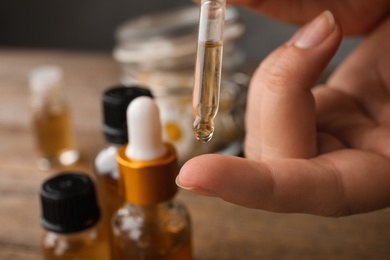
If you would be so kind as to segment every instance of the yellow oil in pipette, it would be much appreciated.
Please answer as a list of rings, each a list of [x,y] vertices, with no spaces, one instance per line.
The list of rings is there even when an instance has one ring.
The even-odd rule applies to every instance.
[[[193,114],[195,119],[193,123],[193,131],[197,140],[204,143],[210,141],[213,135],[214,129],[214,119],[218,112],[222,65],[223,41],[224,18],[225,14],[226,0],[202,0],[199,23],[199,31],[197,53],[194,78],[193,99]]]

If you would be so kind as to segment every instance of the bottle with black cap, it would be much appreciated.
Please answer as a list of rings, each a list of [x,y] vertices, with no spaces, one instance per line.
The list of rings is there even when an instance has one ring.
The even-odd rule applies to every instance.
[[[94,164],[96,178],[99,190],[100,200],[102,204],[105,226],[110,230],[111,226],[111,218],[113,214],[124,202],[123,196],[120,195],[118,189],[118,181],[119,175],[117,167],[116,156],[117,151],[123,144],[128,143],[128,132],[126,116],[126,110],[129,104],[136,98],[142,96],[152,97],[151,93],[148,89],[136,86],[126,86],[120,85],[109,88],[105,91],[102,98],[103,112],[103,118],[102,131],[108,145],[97,154]],[[111,239],[111,229],[109,232]]]
[[[97,259],[106,260],[110,259],[109,248],[107,237],[101,228],[100,221],[100,211],[97,202],[95,190],[93,182],[86,174],[71,172],[63,172],[46,180],[42,185],[40,190],[40,194],[42,213],[41,224],[46,231],[43,236],[42,241],[42,247],[45,260],[87,260]]]

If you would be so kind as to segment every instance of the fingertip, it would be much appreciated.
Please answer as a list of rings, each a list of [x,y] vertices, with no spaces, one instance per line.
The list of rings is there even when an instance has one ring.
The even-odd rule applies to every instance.
[[[272,189],[272,178],[270,179],[268,174],[264,167],[260,165],[256,162],[248,159],[231,156],[211,154],[195,157],[184,164],[176,180],[177,185],[182,188],[191,192],[202,195],[218,197],[226,201],[236,204],[252,208],[256,207],[259,203],[258,196],[259,186],[263,195],[268,194],[270,189]],[[264,175],[258,173],[262,168]]]
[[[326,40],[326,38],[330,37],[336,28],[336,24],[335,19],[332,13],[327,10],[322,13],[317,17],[313,21],[306,25],[293,36],[287,43],[288,46],[292,44],[299,48],[303,49],[307,49],[315,47],[319,45]]]
[[[184,163],[179,172],[179,173],[176,178],[176,184],[180,187],[184,189],[190,190],[194,188],[196,181],[195,179],[194,181],[194,176],[196,176],[196,174],[198,167],[197,167],[200,156],[192,158],[191,159]]]
[[[274,212],[296,212],[320,215],[333,215],[338,210],[340,199],[338,181],[333,174],[329,174],[330,169],[319,161],[315,163],[309,160],[293,159],[285,159],[259,162],[249,159],[222,155],[210,154],[193,158],[183,166],[176,180],[177,185],[195,194],[217,197],[234,204],[250,208],[261,209]]]
[[[181,168],[179,173],[176,179],[176,184],[181,188],[190,192],[206,196],[218,196],[216,192],[212,189],[210,189],[210,184],[212,181],[211,179],[213,175],[212,172],[218,172],[218,168],[216,170],[213,162],[218,155],[208,154],[210,155],[203,155],[195,157],[186,162]]]

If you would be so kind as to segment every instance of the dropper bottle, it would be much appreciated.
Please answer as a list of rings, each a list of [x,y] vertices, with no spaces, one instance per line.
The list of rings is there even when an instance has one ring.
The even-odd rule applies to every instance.
[[[134,100],[130,105],[127,111],[130,144],[124,146],[118,151],[117,158],[119,169],[121,185],[125,196],[125,204],[114,214],[113,223],[114,239],[115,243],[114,247],[116,259],[184,260],[192,259],[191,232],[191,227],[189,215],[185,206],[173,198],[178,191],[174,181],[178,172],[174,147],[162,142],[162,134],[158,108],[152,99],[147,97],[141,97]]]
[[[91,260],[93,259],[106,260],[110,259],[107,236],[102,228],[101,216],[96,197],[94,185],[90,177],[84,173],[74,172],[62,172],[46,180],[45,180],[40,189],[40,195],[42,211],[41,223],[45,231],[41,243],[44,260]]]
[[[99,193],[103,214],[103,220],[108,230],[111,245],[113,243],[111,227],[111,220],[114,213],[124,202],[124,197],[118,192],[118,182],[119,176],[116,158],[116,154],[119,148],[128,142],[128,130],[126,112],[128,105],[136,98],[142,96],[147,96],[152,97],[151,93],[148,89],[136,86],[129,86],[119,85],[110,88],[103,92],[102,99],[102,107],[103,117],[102,132],[108,145],[98,152],[94,162],[94,171]]]

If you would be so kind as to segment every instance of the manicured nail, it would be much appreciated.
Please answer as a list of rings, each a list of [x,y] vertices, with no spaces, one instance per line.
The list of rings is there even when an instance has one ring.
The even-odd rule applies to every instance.
[[[180,180],[179,176],[177,176],[175,182],[176,180],[176,185],[181,188],[188,191],[202,195],[206,196],[217,197],[219,196],[215,193],[211,191],[207,190],[203,188],[197,187],[193,187],[186,185],[183,184]]]
[[[326,39],[333,31],[335,27],[335,20],[333,14],[329,11],[325,11],[310,23],[301,29],[291,38],[287,44],[290,45],[292,44],[299,48],[305,49],[312,48],[318,45]]]

